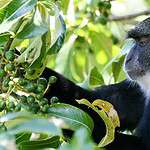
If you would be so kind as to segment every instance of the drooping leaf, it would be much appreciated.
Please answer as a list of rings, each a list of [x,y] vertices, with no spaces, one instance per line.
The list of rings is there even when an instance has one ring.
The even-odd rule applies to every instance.
[[[62,103],[60,104],[55,104],[51,105],[48,111],[48,114],[59,118],[63,119],[65,123],[69,126],[70,129],[75,130],[79,129],[79,128],[83,127],[87,129],[89,133],[93,133],[92,132],[94,126],[92,118],[87,114],[83,111],[73,106],[66,104],[62,104]]]
[[[73,45],[75,42],[77,38],[77,35],[73,34],[74,35],[71,35],[69,39],[63,46],[61,50],[58,54],[56,60],[56,69],[55,67],[56,71],[57,71],[62,74],[63,74],[68,77],[69,77],[70,73],[69,65],[70,63],[70,56],[72,52],[72,49]]]
[[[33,18],[32,17],[30,21],[28,21],[28,22],[16,36],[16,38],[20,39],[24,39],[33,38],[37,36],[41,36],[47,32],[48,31],[48,27],[46,23],[45,25],[44,22],[40,13],[38,13],[40,12],[36,10],[36,11]]]
[[[48,48],[47,54],[49,55],[58,53],[62,46],[64,42],[66,31],[66,26],[64,21],[61,15],[58,15],[60,16],[56,18],[55,16],[55,25],[56,23],[55,27],[55,31],[52,33],[51,37],[52,35],[51,39],[52,37],[51,46],[49,50]]]
[[[120,125],[119,119],[116,111],[114,110],[113,105],[108,102],[101,100],[96,100],[91,104],[88,100],[84,99],[83,99],[76,101],[80,104],[83,104],[91,108],[96,112],[99,114],[99,115],[103,120],[106,126],[106,134],[104,138],[102,139],[98,145],[99,147],[103,147],[107,145],[113,141],[115,136],[115,128]],[[100,110],[96,107],[98,107],[103,110]]]
[[[25,3],[20,2],[21,3],[17,2],[20,4],[22,4],[21,6],[17,4],[16,0],[13,1],[14,0],[12,0],[12,1],[8,6],[7,9],[8,11],[9,9],[10,8],[11,14],[10,12],[10,16],[3,21],[0,25],[0,34],[5,32],[9,32],[14,24],[22,17],[25,16],[25,15],[33,10],[35,5],[36,5],[37,0],[26,0],[28,1],[24,2],[24,0],[22,1]],[[12,9],[12,8],[9,7],[13,7],[12,6],[13,4],[11,3],[15,2],[14,3],[16,7]],[[17,8],[19,9],[16,9]]]
[[[33,149],[36,150],[48,148],[58,148],[61,143],[60,141],[60,137],[58,136],[55,136],[45,139],[34,141],[25,141],[21,143],[18,145],[19,149],[20,150],[29,150]]]

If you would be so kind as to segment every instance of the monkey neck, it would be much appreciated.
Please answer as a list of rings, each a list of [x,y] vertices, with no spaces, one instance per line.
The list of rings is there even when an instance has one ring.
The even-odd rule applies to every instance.
[[[146,101],[146,104],[150,102],[150,72],[146,73],[143,77],[138,78],[137,81],[141,88],[144,93],[146,99],[145,103]]]

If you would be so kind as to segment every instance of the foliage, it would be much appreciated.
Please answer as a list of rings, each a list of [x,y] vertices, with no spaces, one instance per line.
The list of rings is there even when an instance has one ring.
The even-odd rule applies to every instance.
[[[115,129],[119,124],[118,116],[112,105],[101,100],[95,100],[92,104],[85,100],[78,101],[79,103],[84,104],[96,111],[106,124],[106,134],[98,146],[92,141],[91,136],[94,125],[93,119],[85,112],[73,106],[67,104],[59,103],[62,101],[55,97],[49,99],[45,98],[45,94],[50,87],[55,85],[57,78],[54,76],[50,76],[49,79],[41,78],[40,76],[46,67],[52,68],[63,74],[68,78],[85,88],[89,88],[99,85],[117,82],[125,77],[121,69],[123,62],[126,49],[119,53],[120,42],[118,37],[111,32],[111,24],[109,20],[111,5],[110,1],[100,0],[83,0],[81,1],[75,0],[2,0],[0,2],[0,90],[0,111],[1,115],[0,120],[0,149],[6,150],[11,148],[11,150],[49,149],[50,148],[62,150],[72,150],[76,149],[87,150],[95,150],[108,144],[114,140],[114,135]],[[74,135],[72,139],[62,134],[65,129],[74,131]],[[127,43],[128,48],[133,46],[133,40]]]

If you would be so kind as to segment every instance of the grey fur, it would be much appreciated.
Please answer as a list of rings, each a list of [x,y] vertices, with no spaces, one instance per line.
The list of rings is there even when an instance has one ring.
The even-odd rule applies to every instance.
[[[127,37],[131,38],[129,37],[136,38],[150,35],[150,17],[148,18],[136,25],[134,29],[133,29],[128,32],[128,36]]]
[[[134,29],[133,29],[128,32],[128,36],[129,38],[131,37],[135,39],[135,43],[134,47],[132,47],[130,51],[126,57],[125,64],[125,69],[127,74],[131,79],[136,80],[140,77],[144,76],[147,72],[150,72],[150,18],[147,18],[147,19],[143,21],[136,25]],[[139,40],[143,37],[146,38],[146,42],[144,44]]]

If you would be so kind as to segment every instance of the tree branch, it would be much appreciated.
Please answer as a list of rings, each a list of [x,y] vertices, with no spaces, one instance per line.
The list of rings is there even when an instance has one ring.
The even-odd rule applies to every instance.
[[[146,10],[136,13],[123,16],[113,16],[109,17],[109,21],[118,21],[129,20],[135,18],[139,16],[145,15],[149,15],[150,13],[150,9],[149,9],[147,10]]]

